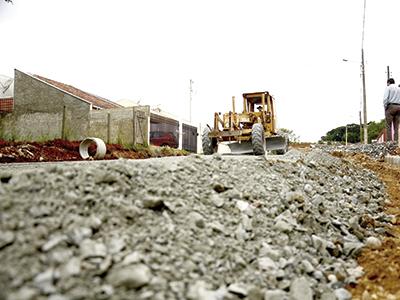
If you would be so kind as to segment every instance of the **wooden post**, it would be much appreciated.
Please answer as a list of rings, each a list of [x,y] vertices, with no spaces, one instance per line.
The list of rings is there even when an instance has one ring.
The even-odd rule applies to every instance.
[[[66,119],[66,107],[64,104],[63,108],[62,121],[61,135],[61,139],[65,139],[66,137],[65,131]]]
[[[133,148],[136,144],[136,114],[135,107],[133,107],[132,110],[133,114],[132,115],[132,125],[133,127],[132,142]]]
[[[107,115],[107,143],[110,144],[110,140],[111,126],[111,116],[109,112]]]

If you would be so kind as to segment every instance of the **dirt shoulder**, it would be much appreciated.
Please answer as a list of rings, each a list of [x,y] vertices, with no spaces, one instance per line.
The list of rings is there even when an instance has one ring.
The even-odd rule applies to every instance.
[[[391,201],[385,208],[386,213],[393,216],[392,221],[392,226],[388,229],[387,236],[382,239],[382,246],[377,249],[364,249],[358,259],[358,263],[364,268],[364,275],[359,280],[357,286],[348,287],[352,294],[354,299],[400,299],[400,168],[381,161],[375,160],[364,154],[354,154],[346,156],[346,158],[356,162],[363,167],[375,172],[385,185],[386,189]]]
[[[80,141],[69,141],[57,139],[57,140],[42,142],[13,142],[0,140],[0,163],[40,162],[63,161],[78,161],[83,160],[79,153]],[[104,159],[109,160],[121,158],[138,159],[156,157],[188,155],[188,152],[167,147],[153,147],[137,149],[126,149],[120,145],[116,144],[106,144],[107,152]],[[95,145],[89,146],[89,154],[94,155],[96,150]]]

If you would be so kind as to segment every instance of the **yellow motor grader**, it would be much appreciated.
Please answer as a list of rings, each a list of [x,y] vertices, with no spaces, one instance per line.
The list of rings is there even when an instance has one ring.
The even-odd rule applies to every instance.
[[[256,155],[264,155],[268,150],[277,154],[284,154],[288,148],[288,141],[287,137],[277,133],[275,122],[276,122],[274,110],[274,98],[267,92],[256,92],[252,93],[243,93],[243,113],[236,113],[235,106],[235,97],[232,97],[232,111],[223,114],[221,120],[221,113],[214,113],[214,127],[207,126],[202,135],[202,143],[203,153],[207,155],[212,154],[218,150],[218,145],[221,143],[227,144],[233,154],[244,154],[253,153]]]

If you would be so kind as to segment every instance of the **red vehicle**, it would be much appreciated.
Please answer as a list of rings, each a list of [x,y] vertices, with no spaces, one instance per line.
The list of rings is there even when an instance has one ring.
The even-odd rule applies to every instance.
[[[163,132],[153,131],[155,132],[150,132],[150,144],[157,146],[168,146],[172,148],[178,148],[179,145],[177,137],[171,132]]]

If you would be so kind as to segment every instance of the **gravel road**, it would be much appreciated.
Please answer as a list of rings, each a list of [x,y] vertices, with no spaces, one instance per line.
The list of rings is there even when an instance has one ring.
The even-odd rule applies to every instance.
[[[10,173],[14,174],[26,171],[28,171],[51,168],[56,166],[61,167],[76,167],[80,168],[93,167],[101,165],[107,163],[107,161],[101,160],[83,160],[79,161],[63,161],[41,162],[17,163],[10,163],[0,164],[0,173]],[[139,164],[143,162],[148,163],[151,161],[160,161],[160,163],[168,163],[172,160],[178,160],[184,157],[179,156],[171,156],[173,157],[155,158],[145,159],[123,160],[125,161],[129,161],[132,163],[137,163]],[[114,159],[113,162],[117,162]]]
[[[351,295],[344,287],[361,276],[362,270],[354,259],[363,247],[379,247],[379,238],[390,218],[382,212],[382,205],[388,200],[383,186],[373,173],[317,150],[304,153],[293,150],[281,157],[227,156],[218,155],[178,157],[137,161],[126,160],[52,165],[30,170],[0,170],[0,299],[199,299],[306,299],[350,299]]]

